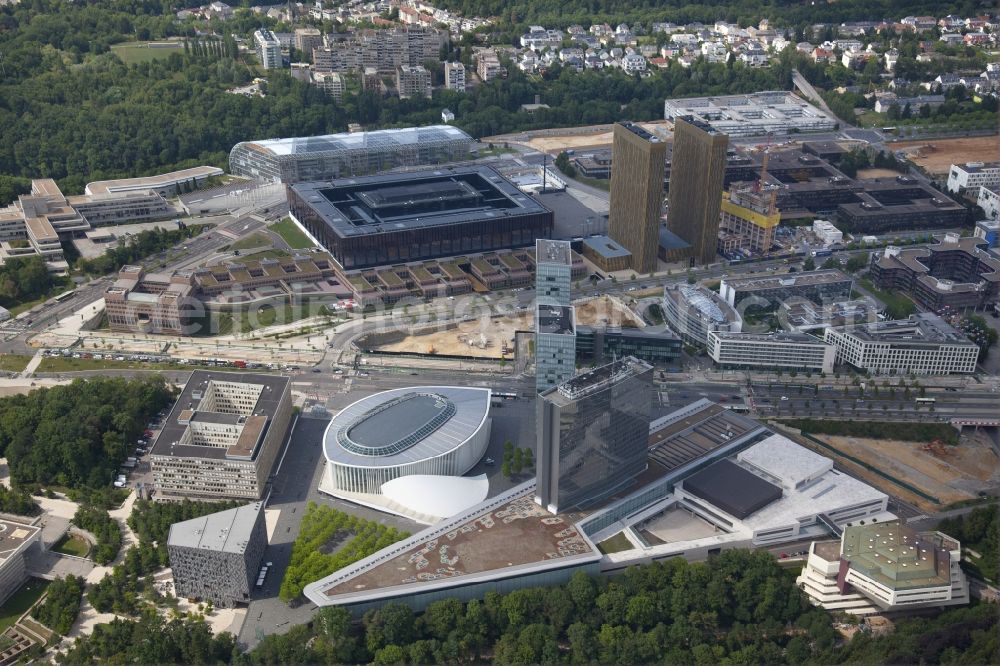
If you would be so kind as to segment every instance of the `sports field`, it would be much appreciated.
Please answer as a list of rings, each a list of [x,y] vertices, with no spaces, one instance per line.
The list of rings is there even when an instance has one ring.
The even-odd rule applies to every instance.
[[[173,53],[183,53],[183,44],[179,42],[128,42],[112,46],[112,51],[126,64],[131,64],[150,61],[162,58],[166,58]]]

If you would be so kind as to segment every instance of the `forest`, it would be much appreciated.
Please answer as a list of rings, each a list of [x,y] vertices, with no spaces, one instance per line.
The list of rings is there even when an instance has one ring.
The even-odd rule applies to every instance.
[[[986,507],[975,508],[970,514],[946,519],[939,524],[938,529],[943,532],[958,539],[964,548],[975,551],[979,557],[970,554],[967,562],[973,570],[973,574],[991,581],[995,584],[1000,578],[1000,512],[996,504]]]
[[[26,395],[13,395],[0,398],[0,455],[7,458],[14,487],[34,488],[44,484],[72,488],[110,486],[121,463],[125,459],[150,418],[172,402],[174,394],[159,375],[135,379],[101,377],[75,380],[70,384],[37,389]]]
[[[57,280],[48,269],[45,261],[42,257],[35,255],[28,257],[18,257],[7,259],[4,264],[0,266],[0,307],[10,308],[22,303],[36,300],[48,294],[57,284]]]

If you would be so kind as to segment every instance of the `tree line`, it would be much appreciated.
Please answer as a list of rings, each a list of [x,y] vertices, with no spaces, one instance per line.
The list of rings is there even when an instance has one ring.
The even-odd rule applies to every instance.
[[[97,276],[115,272],[122,267],[173,247],[184,240],[199,235],[208,225],[197,225],[189,226],[181,222],[177,229],[156,228],[142,231],[113,247],[108,249],[101,255],[92,259],[80,259],[74,264],[77,269],[89,275]]]
[[[11,308],[23,303],[39,299],[51,292],[53,288],[59,283],[49,270],[43,258],[37,255],[26,257],[18,257],[8,258],[0,268],[0,307]]]

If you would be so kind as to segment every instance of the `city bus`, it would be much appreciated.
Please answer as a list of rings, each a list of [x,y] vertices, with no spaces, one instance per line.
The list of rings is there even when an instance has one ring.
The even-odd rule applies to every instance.
[[[931,398],[925,397],[917,397],[915,400],[916,403],[935,403],[937,399],[930,397]]]
[[[54,297],[55,302],[62,302],[72,297],[75,292],[75,288],[65,292]]]

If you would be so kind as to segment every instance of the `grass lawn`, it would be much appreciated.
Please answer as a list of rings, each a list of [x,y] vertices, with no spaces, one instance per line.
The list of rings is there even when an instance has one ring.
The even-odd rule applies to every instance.
[[[172,53],[183,53],[183,45],[179,42],[151,42],[158,46],[149,47],[150,42],[131,42],[111,46],[112,52],[116,55],[126,64],[145,62],[169,57]]]
[[[861,286],[877,298],[885,303],[889,315],[891,319],[905,319],[916,311],[916,306],[909,298],[901,294],[883,291],[876,288],[869,278],[859,280]]]
[[[28,355],[4,354],[0,356],[0,371],[15,372],[22,372],[32,357]]]
[[[277,233],[292,249],[300,249],[313,247],[315,245],[301,229],[290,218],[286,218],[276,223],[269,228],[272,232]]]
[[[27,611],[42,595],[50,582],[45,580],[29,577],[16,593],[7,600],[0,609],[0,632],[4,631],[15,623],[19,617]]]
[[[242,256],[242,262],[251,261],[257,261],[270,258],[277,259],[285,258],[290,256],[289,251],[273,249],[263,251]]]
[[[607,554],[635,549],[633,545],[623,533],[619,533],[597,544],[600,553]]]
[[[90,545],[86,540],[81,537],[67,534],[54,546],[53,550],[60,553],[81,557],[86,557],[90,550]]]
[[[270,238],[267,234],[260,232],[255,232],[247,236],[238,240],[230,245],[230,249],[237,250],[241,250],[260,247],[269,247],[273,244]]]

